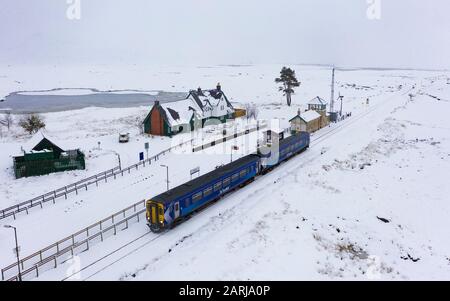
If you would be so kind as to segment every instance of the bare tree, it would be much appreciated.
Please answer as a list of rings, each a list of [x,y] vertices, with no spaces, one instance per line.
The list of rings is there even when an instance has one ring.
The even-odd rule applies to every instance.
[[[45,128],[45,124],[41,116],[37,114],[29,114],[31,115],[24,116],[19,122],[19,126],[21,126],[24,130],[30,134],[36,133],[38,131],[43,128]]]
[[[144,124],[143,126],[144,118],[141,116],[139,116],[135,118],[133,123],[135,127],[139,130],[139,134],[141,135],[144,134]]]
[[[8,111],[8,113],[7,111],[1,120],[0,118],[0,125],[7,127],[7,128],[9,132],[10,128],[13,124],[14,120],[11,114],[12,113]]]
[[[245,104],[246,115],[247,119],[248,120],[252,118],[256,120],[258,115],[258,110],[256,104],[250,103],[246,103],[248,104]]]

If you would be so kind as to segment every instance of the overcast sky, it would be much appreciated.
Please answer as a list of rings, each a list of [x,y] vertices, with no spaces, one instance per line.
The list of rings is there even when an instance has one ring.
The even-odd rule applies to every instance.
[[[107,63],[138,63],[172,65],[291,63],[335,64],[341,66],[390,67],[428,68],[439,69],[450,68],[450,0],[370,0],[381,2],[380,20],[370,20],[367,16],[368,4],[366,0],[81,0],[81,20],[71,20],[67,19],[68,0],[0,0],[0,63]]]

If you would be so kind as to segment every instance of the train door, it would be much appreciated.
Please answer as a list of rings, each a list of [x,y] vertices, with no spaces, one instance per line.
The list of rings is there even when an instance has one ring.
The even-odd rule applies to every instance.
[[[150,206],[150,218],[151,224],[156,225],[158,225],[158,207],[156,203],[151,203]]]
[[[177,219],[180,215],[180,207],[179,202],[176,202],[174,205],[174,218]]]

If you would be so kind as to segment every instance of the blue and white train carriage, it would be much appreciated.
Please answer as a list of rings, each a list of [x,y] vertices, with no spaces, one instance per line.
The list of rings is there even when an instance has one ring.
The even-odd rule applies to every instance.
[[[220,167],[215,170],[161,194],[151,199],[146,202],[146,216],[150,229],[154,232],[159,232],[170,227],[196,210],[219,198],[228,192],[238,187],[243,186],[251,181],[260,174],[264,174],[277,166],[283,161],[285,161],[298,154],[309,147],[310,139],[309,133],[305,132],[301,132],[281,140],[276,148],[271,150],[265,155],[260,152],[246,156],[226,165]],[[266,159],[272,156],[273,156],[268,165]]]
[[[182,219],[190,214],[194,211],[219,198],[223,195],[237,187],[242,186],[250,182],[258,175],[260,166],[259,156],[255,155],[248,155],[233,162],[218,168],[208,173],[179,186],[169,190],[151,199],[146,202],[146,216],[150,229],[154,232],[159,232],[170,227],[176,222]]]

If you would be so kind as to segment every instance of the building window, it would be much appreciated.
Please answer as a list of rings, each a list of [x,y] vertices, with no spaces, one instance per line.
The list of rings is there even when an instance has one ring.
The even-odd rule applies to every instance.
[[[246,173],[247,175],[247,170],[245,169],[240,172],[240,176],[241,178],[245,177]]]
[[[229,186],[230,184],[230,178],[227,178],[223,180],[223,187]]]

